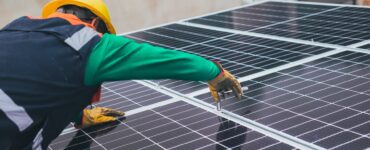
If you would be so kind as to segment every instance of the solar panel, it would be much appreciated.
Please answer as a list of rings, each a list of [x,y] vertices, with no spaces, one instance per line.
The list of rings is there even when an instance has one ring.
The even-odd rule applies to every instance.
[[[311,5],[303,4],[288,3],[274,2],[268,2],[260,4],[242,8],[231,11],[221,13],[194,19],[188,21],[194,23],[225,28],[245,31],[259,28],[281,22],[313,14],[329,10],[336,7],[330,6]]]
[[[358,48],[369,49],[370,49],[370,44],[365,44],[367,45],[364,45]]]
[[[362,49],[369,49],[368,18],[369,9],[344,5],[325,5],[297,2],[279,2],[271,1],[238,8],[171,24],[144,30],[124,35],[137,41],[195,54],[211,60],[218,60],[242,82],[243,87],[248,87],[242,100],[238,101],[230,97],[222,101],[223,111],[217,112],[205,82],[195,82],[168,80],[146,81],[122,81],[103,84],[103,100],[95,105],[113,108],[127,112],[127,116],[119,121],[82,130],[75,130],[70,126],[48,147],[51,149],[220,149],[365,149],[370,147],[370,80],[370,55]]]
[[[156,45],[180,50],[182,51],[199,55],[211,60],[218,60],[226,68],[236,76],[241,77],[253,74],[265,70],[269,69],[292,62],[315,55],[327,52],[334,49],[328,48],[282,41],[236,34],[228,34],[224,32],[212,32],[212,35],[206,35],[212,31],[207,32],[203,31],[203,33],[198,32],[200,28],[185,26],[186,25],[173,24],[175,25],[166,26],[127,35],[128,37]],[[198,82],[190,82],[165,80],[156,82],[162,86],[170,88],[185,94],[198,90],[206,88],[207,86]],[[187,41],[187,45],[181,43]]]
[[[365,8],[338,6],[328,6],[292,3],[271,2],[264,3],[217,14],[189,20],[190,23],[194,23],[218,27],[246,31],[278,36],[312,41],[331,44],[349,45],[369,39],[370,37],[368,24],[370,23],[370,19],[367,17],[370,13],[369,9]]]
[[[238,114],[274,129],[278,130],[328,149],[337,148],[343,148],[363,149],[370,146],[370,142],[363,143],[358,141],[369,140],[370,128],[370,91],[368,88],[370,85],[370,72],[369,68],[370,60],[370,55],[353,52],[343,52],[332,56],[301,65],[266,76],[242,83],[248,85],[251,90],[246,92],[247,98],[243,101],[224,101],[224,108]],[[210,103],[214,102],[208,93],[196,97]]]
[[[135,109],[143,106],[147,106],[156,103],[173,98],[169,96],[159,92],[137,83],[133,81],[121,81],[117,82],[106,83],[102,87],[102,93],[101,102],[96,104],[96,106],[113,108],[119,110],[123,111],[127,111]]]
[[[228,120],[191,105],[184,102],[178,102],[143,112],[130,116],[125,120],[118,122],[65,134],[59,137],[50,147],[52,149],[84,149],[88,148],[93,149],[146,149],[150,150],[157,149],[226,149],[230,148],[237,149],[292,149],[293,147],[283,143]]]
[[[360,42],[366,40],[370,38],[369,32],[369,28],[366,24],[370,23],[370,19],[367,17],[370,13],[361,11],[362,8],[344,7],[329,11],[303,18],[275,25],[265,28],[259,29],[252,32],[255,32],[280,36],[292,38],[296,38],[304,40],[310,40],[324,43],[344,45],[348,45]]]

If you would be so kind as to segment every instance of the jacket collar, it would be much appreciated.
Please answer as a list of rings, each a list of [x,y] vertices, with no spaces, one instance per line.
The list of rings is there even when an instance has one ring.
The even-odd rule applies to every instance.
[[[75,25],[84,25],[88,27],[93,28],[95,31],[95,27],[92,24],[84,22],[74,15],[70,14],[60,13],[61,12],[56,12],[51,14],[45,19],[50,18],[60,18],[65,20],[69,22],[70,24]]]

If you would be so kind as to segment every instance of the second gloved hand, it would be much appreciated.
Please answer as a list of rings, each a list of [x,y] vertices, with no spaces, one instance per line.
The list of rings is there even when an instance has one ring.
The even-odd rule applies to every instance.
[[[233,75],[226,70],[217,62],[214,63],[220,68],[221,72],[216,78],[210,81],[208,81],[208,85],[212,96],[213,97],[215,102],[218,102],[220,98],[219,97],[219,92],[233,91],[234,95],[238,98],[236,99],[241,99],[242,95],[243,95],[243,91],[239,82]]]
[[[96,107],[92,109],[87,109],[86,107],[83,111],[82,118],[80,122],[76,122],[75,125],[76,128],[84,128],[104,123],[111,122],[117,120],[116,116],[117,117],[121,117],[125,115],[125,113],[121,111],[119,111],[109,108],[100,107]]]

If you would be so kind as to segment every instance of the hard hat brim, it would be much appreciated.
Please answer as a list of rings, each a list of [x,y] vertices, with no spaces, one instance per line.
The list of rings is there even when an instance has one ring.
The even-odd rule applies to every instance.
[[[108,29],[108,32],[112,34],[116,34],[115,27],[114,29],[112,22],[111,24],[110,18],[106,18],[109,17],[110,17],[108,12],[105,12],[107,14],[102,14],[103,12],[102,12],[98,10],[94,7],[90,6],[90,5],[83,2],[81,2],[77,0],[67,0],[59,1],[61,0],[56,0],[48,3],[43,7],[42,14],[41,16],[44,18],[48,17],[51,14],[57,11],[58,8],[65,5],[74,5],[88,9],[97,16],[103,20],[106,25]]]

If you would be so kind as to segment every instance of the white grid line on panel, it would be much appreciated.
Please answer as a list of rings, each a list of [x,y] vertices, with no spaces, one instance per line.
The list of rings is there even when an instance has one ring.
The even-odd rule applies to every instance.
[[[361,12],[354,11],[342,10],[336,10],[336,12],[345,12],[354,14],[351,16],[355,16],[353,18],[363,19],[367,19],[366,15],[370,14],[369,13]],[[348,7],[353,7],[354,5],[347,6],[342,4],[340,5],[335,6],[338,7],[343,8]],[[280,7],[282,6],[279,6],[271,4],[265,3],[267,4],[263,4],[266,6]],[[298,6],[290,7],[291,8],[295,9],[295,7],[299,7],[303,9],[303,8],[305,9],[309,9],[303,6],[304,7],[300,7],[298,4]],[[362,15],[365,17],[360,17],[358,16]],[[285,8],[289,7],[289,6],[285,7],[281,7],[283,8]],[[334,16],[332,15],[326,15],[329,16]],[[344,17],[342,16],[336,16],[339,17]]]
[[[154,128],[147,129],[147,130],[141,131],[139,132],[143,132],[143,133],[157,128],[162,127],[169,124],[173,124],[175,122],[168,122],[170,123],[163,124]],[[179,127],[177,128],[176,128],[163,132],[159,134],[155,134],[155,135],[149,137],[149,138],[163,134],[169,132],[182,128],[184,127]],[[153,120],[152,120],[148,122],[142,124],[136,125],[138,126],[133,126],[133,128],[136,127],[144,125],[149,124],[152,122],[160,120],[165,118],[161,118]],[[190,125],[205,121],[216,117],[216,116],[213,117],[201,120],[188,124],[186,125]],[[196,107],[193,108],[189,110],[183,111],[181,112],[177,112],[174,114],[169,115],[169,117],[172,116],[176,116],[174,115],[185,113],[183,112],[191,111],[192,109],[196,109]],[[189,116],[185,118],[178,120],[179,121],[194,117],[205,113],[206,112],[199,114],[192,115],[194,116]],[[122,136],[120,139],[129,137],[130,136],[135,135],[137,134],[132,134],[130,135]],[[142,117],[139,119],[130,120],[130,121],[139,120],[145,118],[149,118],[147,115],[146,117]],[[208,128],[211,126],[215,126],[213,125],[211,125],[207,127],[201,129],[195,130],[193,131],[198,131],[203,129]],[[180,136],[176,136],[168,140],[182,136],[184,135],[178,135]],[[131,143],[125,144],[127,145],[138,142],[139,141],[136,141]],[[125,130],[122,130],[118,132],[121,132]],[[166,141],[161,141],[163,142],[158,142],[161,143]],[[186,104],[184,105],[188,105],[190,104]],[[115,133],[111,133],[109,134],[113,134]],[[115,139],[118,140],[120,140],[119,139]],[[103,137],[98,137],[101,138]],[[107,143],[102,143],[105,144]],[[153,145],[148,145],[151,146]],[[183,104],[182,106],[184,106]],[[216,123],[215,125],[217,125]],[[106,134],[105,136],[107,136]],[[207,136],[209,136],[208,134]],[[142,141],[141,139],[140,141]]]
[[[242,31],[230,29],[223,28],[211,26],[204,25],[187,22],[179,22],[178,24],[196,27],[201,28],[209,29],[219,31],[231,33],[244,35],[257,37],[261,38],[265,38],[274,40],[278,39],[283,41],[288,42],[303,44],[308,45],[317,46],[336,49],[358,50],[357,48],[351,48],[350,45],[346,47],[346,46],[337,45],[331,44],[321,43],[313,41],[309,41],[305,40],[295,39],[283,37],[273,35],[269,35],[258,33],[246,31]]]
[[[280,70],[287,69],[292,67],[295,66],[308,62],[332,55],[345,51],[346,50],[335,50],[331,51],[321,54],[307,58],[303,59],[299,61],[294,62],[271,69],[264,71],[251,75],[244,77],[238,80],[242,82],[245,81],[242,79],[247,78],[247,80],[253,79],[250,76],[256,75],[255,76],[254,78],[266,75],[271,73],[276,72],[278,72],[273,69]],[[256,67],[248,65],[245,64],[223,59],[211,56],[209,57],[220,59],[218,60],[223,60],[227,62],[233,62],[233,63],[249,67],[255,68],[259,68],[259,67]],[[197,95],[207,92],[208,92],[208,88],[203,90],[193,92],[193,95],[190,92],[189,96],[193,96],[194,95],[194,92]],[[147,41],[158,45],[162,45],[160,44],[155,42]],[[196,53],[199,55],[205,56],[206,55],[202,54]],[[259,55],[255,55],[255,56],[260,57]],[[142,40],[144,39],[136,38]],[[271,58],[267,57],[265,57],[269,59]],[[261,69],[263,69],[264,68],[260,68]],[[220,47],[215,47],[218,48]],[[258,75],[259,74],[261,75]]]
[[[101,144],[88,134],[84,131],[83,130],[79,130],[81,131],[93,141],[96,143],[105,150],[109,150]]]
[[[158,27],[160,28],[169,30],[178,32],[183,33],[194,35],[208,38],[221,38],[225,36],[223,36],[218,37],[214,36],[207,35],[191,32],[182,30],[174,29],[173,29],[169,27]],[[233,35],[235,34],[230,34]],[[228,36],[227,34],[226,36]]]
[[[342,7],[337,7],[330,9],[326,10],[311,14],[305,16],[299,17],[292,19],[291,19],[284,21],[280,22],[265,26],[257,28],[250,30],[248,31],[252,31],[265,28],[268,28],[272,26],[281,24],[293,21],[300,19],[301,19],[313,16],[324,13],[339,9],[340,8]]]
[[[345,145],[354,141],[356,141],[362,138],[363,137],[360,137],[356,138],[352,140],[345,142],[336,146],[332,148],[330,148],[332,149],[330,150],[335,149],[341,146]]]
[[[257,57],[265,58],[280,61],[287,62],[289,61],[286,61],[270,57],[262,56],[264,55],[259,55],[248,53],[241,52],[239,51],[235,51],[240,48],[245,48],[243,47],[234,48],[237,49],[235,50],[224,48],[219,47],[206,44],[204,44],[205,46],[207,46],[219,49],[226,50],[223,52],[216,52],[218,56],[219,55],[225,56],[224,53],[226,53],[226,55],[233,55],[231,54],[227,54],[228,52],[226,51],[230,51],[232,52],[241,54],[245,54]],[[223,59],[221,60],[232,62],[239,64],[246,65],[246,64],[242,63],[238,63],[238,62],[221,58],[218,58],[219,60]],[[195,42],[189,41],[181,39],[175,38],[173,39],[175,39],[183,41],[190,42],[196,44],[198,44]],[[146,32],[156,35],[165,37],[169,37],[167,36],[158,34],[150,32]],[[282,51],[287,51],[292,53],[296,53],[291,51],[286,50],[278,49]],[[196,53],[196,54],[204,56],[207,56],[204,54]],[[217,58],[218,57],[215,55],[210,56],[213,57]],[[273,49],[277,49],[279,48],[274,48],[270,47],[269,48]],[[197,43],[200,45],[203,45],[203,44],[202,43]],[[241,43],[245,44],[242,42],[235,42],[237,43]],[[260,62],[258,63],[262,63],[264,62]],[[268,53],[268,50],[267,52],[264,53]],[[229,58],[232,59],[232,58],[233,57]],[[247,63],[249,61],[245,62]],[[185,48],[180,48],[183,49]],[[252,67],[254,66],[249,66]],[[221,37],[220,39],[222,39]],[[207,42],[209,42],[208,40]],[[252,45],[251,43],[250,45]],[[289,53],[288,55],[290,55]],[[268,61],[267,59],[266,61]]]
[[[314,28],[327,29],[332,30],[336,30],[339,32],[335,35],[337,36],[332,36],[335,37],[341,37],[340,32],[341,31],[349,32],[353,32],[353,34],[359,34],[359,33],[363,34],[365,32],[363,31],[359,31],[349,30],[341,28],[342,26],[340,22],[339,23],[335,22],[336,23],[337,23],[338,28],[331,26],[324,27],[301,24],[300,23],[299,26],[301,26]],[[217,15],[215,16],[221,16],[227,18],[233,18],[242,20],[246,20],[247,19],[235,16]],[[331,22],[333,21],[320,20],[301,18],[299,19],[304,20],[311,20],[327,22]],[[294,23],[286,22],[286,24],[291,25],[298,25],[298,24]],[[361,24],[350,23],[346,23],[345,24],[356,25],[361,26]],[[348,38],[350,39],[354,39],[363,40],[363,38]],[[254,19],[259,21],[263,21],[267,22],[266,20],[262,20]],[[269,28],[264,26],[257,29],[264,28]],[[253,30],[249,30],[247,31],[258,30],[256,29],[251,29]],[[353,36],[352,34],[348,36]],[[216,20],[211,20],[214,21],[218,21]],[[340,35],[337,35],[338,33]],[[328,35],[331,36],[333,35]],[[274,25],[276,25],[275,23]],[[355,46],[354,48],[356,48]]]
[[[167,119],[171,120],[171,121],[175,122],[181,126],[182,126],[187,129],[188,129],[193,132],[201,136],[202,136],[207,139],[213,142],[224,146],[225,147],[227,147],[220,143],[219,144],[216,140],[215,142],[214,140],[207,137],[202,134],[187,127],[182,125],[181,123],[177,122],[177,121],[170,118],[159,113],[159,112],[153,111],[156,113]],[[126,98],[126,99],[131,101],[141,106],[142,106],[141,104],[137,103],[122,95],[118,93],[116,93],[125,98]],[[170,95],[172,94],[168,94],[166,95]],[[141,83],[138,81],[137,81],[137,82]],[[113,92],[115,91],[110,91]]]
[[[166,100],[152,104],[147,106],[143,106],[129,111],[125,112],[125,116],[123,117],[126,117],[139,113],[149,110],[159,107],[163,106],[180,101],[181,100],[175,99],[171,98],[173,99]],[[62,133],[59,135],[63,135],[68,134],[79,130],[73,127],[70,128],[64,129]]]
[[[200,17],[206,16],[219,13],[230,11],[245,7],[256,5],[263,3],[269,0],[262,0],[259,2],[238,6],[232,8],[219,11],[218,11],[211,13],[201,15],[193,17],[187,18],[182,20],[176,21],[171,22],[157,25],[156,26],[152,26],[147,28],[144,28],[128,32],[119,34],[116,35],[120,36],[124,36],[129,34],[138,32],[146,30],[153,29],[155,28],[164,26],[172,24],[179,22],[182,22],[188,20],[194,19]]]
[[[333,55],[337,54],[341,52],[343,52],[346,50],[342,50],[336,49],[338,50],[334,50],[317,55],[306,58],[293,62],[270,69],[259,72],[254,74],[239,78],[238,80],[241,82],[247,81],[273,73],[283,70],[287,69],[304,64],[305,63],[311,62],[315,60],[316,60]],[[207,89],[203,89],[203,90],[196,91],[187,95],[193,97],[208,92]]]
[[[334,126],[344,131],[347,131],[347,129],[342,128],[338,126],[334,125],[337,122],[339,122],[345,120],[354,116],[358,114],[355,114],[353,115],[342,119],[332,123],[327,123],[323,121],[319,120],[315,118],[310,117],[303,114],[292,111],[288,109],[286,109],[276,105],[272,105],[274,106],[284,110],[290,112],[299,116],[303,116],[310,119],[311,120],[319,121],[320,122],[329,125]],[[316,98],[310,97],[310,96],[297,93],[289,91],[288,90],[277,87],[272,86],[272,87],[277,88],[281,90],[296,94],[314,99],[318,101],[321,101],[325,103],[330,103],[331,105],[335,105],[343,108],[337,111],[339,111],[345,109],[347,109],[355,111],[359,113],[363,113],[362,112],[348,107],[344,107],[337,104],[324,101],[321,100]],[[269,104],[264,101],[259,101],[266,104],[270,105],[272,104]],[[318,118],[321,118],[328,115],[329,114],[327,114],[320,117]],[[357,134],[361,136],[361,135],[355,132],[349,131],[350,132]],[[253,99],[258,101],[258,99],[251,98]],[[264,84],[264,83],[259,82],[259,83]]]
[[[265,3],[262,5],[266,7],[267,6],[277,8],[275,7],[286,8],[297,9],[297,8],[301,9],[312,10],[321,10],[325,8],[318,8],[312,7],[305,5],[307,6],[297,5],[291,6],[287,5],[281,6],[282,5],[277,5],[269,3]],[[280,1],[276,1],[277,2],[281,4],[286,2],[284,1],[285,2]],[[274,1],[270,1],[270,2],[274,2]]]
[[[286,3],[304,4],[316,5],[331,6],[344,6],[348,7],[361,8],[370,8],[369,6],[352,5],[346,4],[338,4],[328,3],[312,2],[300,1],[296,1],[292,0],[294,1],[283,1]],[[268,1],[277,2],[282,2],[279,0],[270,0]]]
[[[157,143],[151,139],[142,134],[140,131],[138,131],[125,123],[120,120],[118,120],[120,123],[128,127],[132,130],[136,132],[146,139],[147,140],[148,140],[153,143],[159,147],[163,149],[165,149],[165,148]],[[120,147],[116,147],[115,149],[119,148]]]
[[[244,6],[243,5],[243,7],[244,7]],[[99,144],[99,143],[98,142],[98,144]]]
[[[348,98],[347,96],[344,100]],[[318,92],[316,91],[312,93]],[[307,113],[307,112],[304,112],[304,113]],[[352,128],[355,128],[356,126]],[[330,95],[328,95],[329,97]],[[267,101],[266,99],[265,101]],[[338,100],[337,102],[339,102]],[[312,111],[311,109],[310,111]],[[310,73],[310,72],[307,72]],[[278,95],[281,96],[281,95]],[[308,94],[308,95],[310,95]],[[327,115],[329,115],[327,114]],[[298,90],[297,91],[298,91]],[[266,93],[265,93],[266,94]],[[335,94],[335,93],[334,93]],[[326,105],[325,106],[326,106]],[[339,111],[339,110],[338,111]],[[309,111],[308,111],[309,112]],[[325,116],[326,116],[326,115]],[[323,117],[323,116],[322,116]],[[364,123],[363,124],[364,124]],[[359,125],[358,125],[359,126]]]
[[[184,101],[188,103],[198,107],[215,114],[226,119],[233,121],[237,123],[253,130],[266,135],[273,138],[298,148],[305,149],[324,149],[320,147],[307,142],[300,139],[298,139],[289,135],[276,130],[265,126],[256,122],[245,118],[241,118],[241,117],[233,113],[223,110],[222,112],[216,111],[216,107],[212,105],[192,97],[188,97],[184,95],[170,89],[164,87],[168,93],[171,93],[177,95],[177,97],[181,97]],[[145,81],[137,81],[139,82],[146,86],[154,88],[153,83]]]
[[[149,115],[142,117],[131,119],[129,120],[130,122],[135,121],[142,119],[147,118],[154,116],[154,114],[150,114],[152,115]],[[143,107],[133,110],[135,113],[135,111],[139,112],[148,111],[146,110],[141,110],[141,109],[146,107],[147,106],[143,106]],[[164,118],[158,118],[160,119],[156,119],[146,122],[145,124],[141,124],[139,125],[143,125],[151,123],[155,121],[157,121],[162,119]],[[93,131],[95,132],[90,132],[88,133],[93,133],[101,131],[101,130],[105,130],[112,127],[112,126],[104,128],[103,128],[99,130]],[[172,110],[172,109],[176,109],[177,107],[181,107],[185,105],[179,105],[181,106],[177,106],[173,108],[169,109],[165,111],[164,112]],[[112,134],[117,133],[117,132],[112,132],[114,133],[110,133],[103,136],[97,138],[99,138],[104,137]],[[133,113],[126,112],[129,114],[126,116],[124,117],[127,117],[135,114]],[[62,140],[60,141],[53,144],[55,144],[60,143],[65,141],[67,140]],[[180,114],[179,113],[180,113],[182,112],[178,112],[178,113],[175,113],[169,116]],[[126,131],[127,129],[126,130],[122,130],[118,131],[119,132]],[[177,102],[180,100],[174,100]],[[152,105],[156,105],[158,104],[154,104]],[[82,136],[78,136],[76,137],[80,137]],[[152,106],[149,106],[147,107],[151,107]],[[154,106],[153,107],[157,107],[155,106]],[[152,109],[154,108],[150,108]],[[150,110],[149,108],[148,110]],[[114,125],[113,127],[115,127]],[[136,127],[135,125],[134,127]]]
[[[336,122],[342,121],[340,120]],[[348,118],[349,118],[349,117],[348,116]]]

